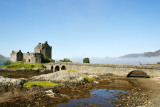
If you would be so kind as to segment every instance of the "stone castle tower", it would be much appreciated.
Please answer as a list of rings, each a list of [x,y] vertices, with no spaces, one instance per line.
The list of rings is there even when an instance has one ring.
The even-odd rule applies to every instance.
[[[35,47],[34,52],[35,53],[31,53],[27,52],[28,53],[22,53],[20,49],[20,51],[12,51],[11,55],[10,53],[10,58],[11,62],[15,62],[22,61],[29,63],[41,63],[42,57],[46,56],[47,57],[51,59],[52,57],[52,47],[48,45],[47,41],[44,43],[40,43]]]
[[[12,51],[12,53],[10,55],[10,60],[13,62],[22,61],[23,59],[23,52],[22,54],[21,50],[17,51]]]
[[[47,40],[44,44],[40,43],[34,48],[34,53],[41,53],[42,55],[47,57],[51,59],[52,57],[52,47],[48,45],[48,44]]]

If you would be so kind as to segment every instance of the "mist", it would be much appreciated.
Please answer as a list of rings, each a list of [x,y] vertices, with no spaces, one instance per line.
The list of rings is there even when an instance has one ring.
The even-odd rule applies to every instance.
[[[109,64],[118,64],[133,65],[138,65],[140,61],[142,64],[142,65],[155,64],[158,62],[160,62],[160,56],[158,57],[142,57],[128,58],[119,58],[121,57],[117,58],[88,58],[90,59],[90,63],[94,63]],[[74,62],[78,62],[82,63],[83,62],[83,58],[78,58],[78,57],[76,58],[69,58],[70,60]]]

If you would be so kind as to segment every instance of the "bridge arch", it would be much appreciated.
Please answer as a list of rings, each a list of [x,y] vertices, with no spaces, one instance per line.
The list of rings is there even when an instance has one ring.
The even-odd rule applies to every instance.
[[[54,67],[52,66],[51,66],[51,70],[52,72]]]
[[[55,72],[60,71],[60,67],[58,65],[56,66],[55,67]]]
[[[146,78],[150,78],[150,76],[145,72],[141,70],[134,70],[130,72],[129,73],[127,76],[128,77],[133,77]]]
[[[66,70],[66,66],[64,64],[61,68],[61,70]]]

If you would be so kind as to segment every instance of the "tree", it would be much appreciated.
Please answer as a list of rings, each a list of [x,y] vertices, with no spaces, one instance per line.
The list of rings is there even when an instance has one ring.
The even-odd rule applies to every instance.
[[[9,65],[11,64],[10,60],[8,60],[3,63],[4,66]]]
[[[83,61],[83,63],[90,63],[90,62],[89,58],[84,58]]]
[[[62,59],[64,60],[60,60],[60,62],[73,62],[67,58]]]

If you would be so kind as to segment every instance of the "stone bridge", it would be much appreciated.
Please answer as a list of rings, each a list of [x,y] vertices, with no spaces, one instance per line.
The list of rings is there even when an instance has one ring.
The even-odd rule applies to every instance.
[[[142,77],[140,76],[153,77],[160,77],[160,65],[127,65],[105,64],[96,64],[80,63],[67,63],[69,62],[65,63],[59,62],[60,63],[55,63],[43,64],[46,68],[48,70],[52,70],[54,72],[64,70],[75,70],[79,71],[83,73],[100,74],[101,73],[105,74],[110,73],[120,76],[125,76],[123,77],[131,76],[135,76]]]

